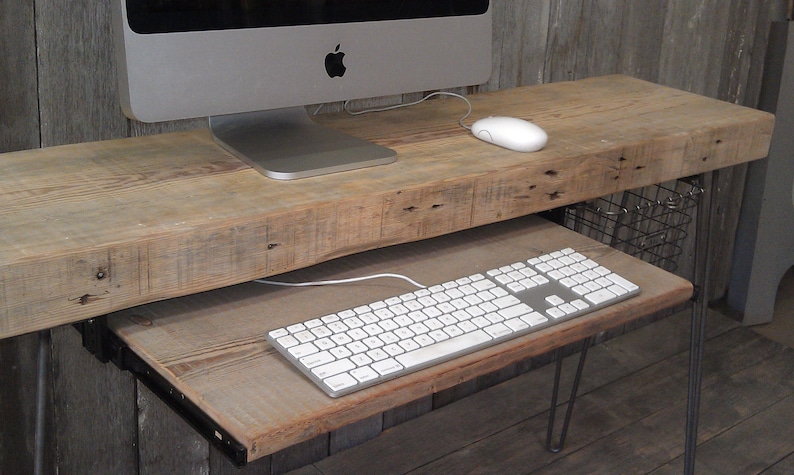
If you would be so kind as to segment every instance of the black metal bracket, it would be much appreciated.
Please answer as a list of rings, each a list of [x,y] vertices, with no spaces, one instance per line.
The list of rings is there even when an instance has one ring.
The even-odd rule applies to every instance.
[[[214,421],[202,410],[136,354],[116,335],[108,329],[106,317],[97,317],[73,325],[81,333],[83,346],[102,363],[112,362],[120,369],[131,373],[178,414],[201,435],[223,453],[239,468],[247,464],[247,448]]]
[[[583,340],[577,371],[574,378],[566,412],[561,431],[559,440],[556,445],[552,442],[559,389],[563,357],[563,347],[559,347],[556,351],[556,368],[547,431],[546,446],[547,450],[553,453],[558,453],[563,449],[577,394],[579,384],[583,370],[588,348],[589,348],[593,337],[588,337]]]
[[[72,325],[80,332],[82,339],[82,344],[86,350],[97,358],[101,363],[106,363],[112,359],[110,354],[114,351],[110,347],[109,343],[107,322],[105,316],[86,320]]]
[[[692,295],[690,299],[691,302],[696,303],[700,302],[700,300],[702,296],[702,287],[701,285],[693,284],[693,291]]]

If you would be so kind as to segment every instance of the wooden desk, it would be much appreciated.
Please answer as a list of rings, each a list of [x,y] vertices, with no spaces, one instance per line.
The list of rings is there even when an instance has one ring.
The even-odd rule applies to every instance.
[[[389,279],[331,287],[287,288],[250,283],[117,312],[109,317],[108,326],[147,366],[174,389],[161,392],[167,400],[182,401],[185,397],[212,421],[204,429],[205,436],[230,443],[230,437],[244,446],[243,461],[250,461],[482,375],[687,300],[693,291],[689,282],[562,227],[532,216],[460,232],[430,240],[365,252],[291,273],[280,278],[294,282],[355,277],[385,272],[398,272],[430,285],[470,274],[475,263],[483,271],[569,245],[640,285],[642,294],[610,307],[338,399],[329,398],[263,340],[267,330],[416,289],[402,281]]]
[[[0,166],[0,339],[67,323],[154,301],[192,294],[312,265],[337,257],[399,243],[410,242],[528,214],[615,192],[763,158],[767,154],[774,118],[769,114],[622,76],[611,76],[488,93],[472,97],[475,118],[500,114],[529,118],[549,132],[550,143],[543,151],[529,155],[510,152],[479,141],[455,123],[465,109],[455,100],[436,101],[392,112],[355,117],[339,115],[317,119],[325,124],[396,149],[399,161],[391,165],[290,182],[268,180],[214,144],[206,130],[2,154]]]

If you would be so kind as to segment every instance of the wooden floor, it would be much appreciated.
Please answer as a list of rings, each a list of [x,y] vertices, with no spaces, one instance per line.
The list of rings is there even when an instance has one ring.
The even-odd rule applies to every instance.
[[[521,473],[574,474],[682,473],[689,341],[689,312],[683,312],[600,344],[590,350],[565,449],[557,456],[543,449],[554,366],[548,365],[394,427],[371,441],[291,472],[296,475],[339,474],[440,474],[473,473],[515,474]],[[732,474],[761,473],[774,474],[794,473],[794,349],[766,338],[715,312],[710,316],[704,370],[696,473]],[[564,378],[572,376],[577,357],[567,357]]]

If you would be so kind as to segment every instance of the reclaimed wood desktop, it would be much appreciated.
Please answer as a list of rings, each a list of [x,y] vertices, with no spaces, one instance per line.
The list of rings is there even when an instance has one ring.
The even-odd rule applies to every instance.
[[[474,119],[491,115],[509,115],[530,119],[548,131],[551,140],[545,150],[529,155],[510,152],[480,141],[456,124],[466,107],[456,100],[432,101],[407,109],[355,117],[340,115],[317,118],[322,123],[390,147],[399,152],[396,164],[291,182],[270,181],[214,144],[207,130],[65,146],[3,154],[0,163],[0,339],[90,318],[149,302],[193,294],[313,265],[333,258],[400,243],[411,242],[529,214],[626,189],[649,185],[761,158],[767,154],[774,119],[772,115],[623,76],[608,76],[577,81],[539,85],[472,96]]]

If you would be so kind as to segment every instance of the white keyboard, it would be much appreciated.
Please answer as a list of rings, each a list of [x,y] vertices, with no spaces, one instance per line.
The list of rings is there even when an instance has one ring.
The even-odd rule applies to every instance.
[[[412,292],[269,331],[265,339],[331,397],[338,397],[545,327],[604,307],[638,294],[641,290],[638,286],[572,249],[568,248]]]

